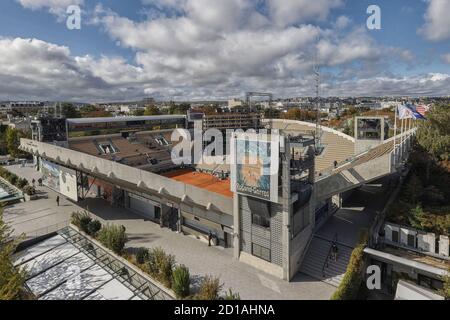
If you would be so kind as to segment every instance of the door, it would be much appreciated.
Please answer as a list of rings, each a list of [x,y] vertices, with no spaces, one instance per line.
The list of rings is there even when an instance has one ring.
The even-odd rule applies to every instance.
[[[151,220],[155,219],[155,206],[145,201],[140,200],[133,197],[130,197],[130,209],[134,211],[140,215],[146,218]]]

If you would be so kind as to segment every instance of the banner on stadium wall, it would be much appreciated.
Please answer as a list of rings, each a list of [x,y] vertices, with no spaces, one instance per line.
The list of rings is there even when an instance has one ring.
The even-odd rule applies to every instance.
[[[44,185],[61,194],[75,201],[78,201],[78,196],[77,183],[76,172],[73,170],[53,163],[45,160],[41,160],[41,166],[42,180]]]
[[[278,202],[278,180],[280,173],[278,172],[279,166],[279,151],[280,139],[278,135],[271,137],[255,134],[251,135],[247,134],[237,134],[232,138],[231,153],[232,157],[231,170],[231,191],[241,194],[273,202]]]

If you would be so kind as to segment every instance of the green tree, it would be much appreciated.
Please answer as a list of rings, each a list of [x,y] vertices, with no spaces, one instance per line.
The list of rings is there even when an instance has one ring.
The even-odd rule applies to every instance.
[[[10,241],[12,234],[12,229],[3,221],[3,210],[0,208],[0,300],[15,300],[19,299],[22,291],[26,276],[25,271],[17,269],[13,264],[12,257],[15,251],[17,245],[17,241]]]
[[[21,131],[10,127],[8,127],[6,131],[6,143],[8,152],[12,157],[19,158],[23,156],[24,156],[24,152],[23,152],[19,149],[20,143],[20,139],[23,138],[27,137],[27,135]]]
[[[132,115],[135,116],[144,116],[144,114],[145,110],[141,109],[137,109],[133,111]]]
[[[64,118],[81,118],[82,115],[81,114],[72,103],[63,103],[61,106],[61,112]]]
[[[450,106],[438,105],[440,106],[434,106],[427,115],[427,121],[420,121],[417,133],[417,142],[436,159],[441,160],[450,160]]]
[[[143,114],[143,115],[147,116],[160,115],[161,113],[159,109],[154,105],[150,105],[148,106],[147,106]]]

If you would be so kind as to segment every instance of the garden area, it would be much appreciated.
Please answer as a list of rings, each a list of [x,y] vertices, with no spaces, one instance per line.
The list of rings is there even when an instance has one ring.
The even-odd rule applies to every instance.
[[[409,160],[410,172],[403,185],[397,198],[388,209],[387,221],[403,225],[407,225],[428,232],[432,232],[438,235],[450,235],[450,115],[450,106],[435,106],[427,116],[428,120],[420,123],[415,144]]]
[[[76,212],[72,214],[71,223],[84,233],[96,240],[119,256],[127,260],[149,276],[162,286],[172,291],[178,299],[197,300],[240,300],[240,295],[230,290],[222,295],[223,286],[220,282],[220,278],[209,275],[203,276],[195,286],[188,267],[177,263],[175,256],[167,253],[160,247],[150,248],[125,248],[126,244],[128,240],[125,227],[111,224],[103,225],[99,220],[93,219],[88,212]]]
[[[30,185],[28,181],[25,179],[21,178],[15,174],[9,171],[3,167],[0,167],[0,177],[1,177],[20,190],[25,194],[29,196],[32,196],[36,194],[36,189],[34,186]]]

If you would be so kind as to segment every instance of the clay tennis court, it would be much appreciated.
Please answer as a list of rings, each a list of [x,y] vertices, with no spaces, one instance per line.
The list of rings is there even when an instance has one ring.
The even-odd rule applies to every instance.
[[[224,196],[232,198],[233,194],[230,190],[230,183],[229,179],[221,180],[211,175],[194,171],[187,169],[178,170],[162,174],[164,176],[186,184],[195,186],[199,188],[205,189],[212,192],[220,194]]]

